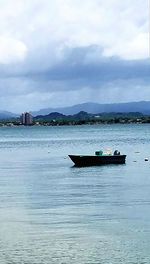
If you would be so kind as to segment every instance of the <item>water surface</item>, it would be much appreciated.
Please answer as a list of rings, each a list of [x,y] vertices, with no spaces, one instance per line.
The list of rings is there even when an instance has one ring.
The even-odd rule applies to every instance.
[[[108,263],[112,264],[127,263],[139,264],[150,263],[149,245],[150,241],[150,161],[145,162],[145,158],[150,158],[150,125],[99,125],[95,126],[36,127],[0,128],[0,256],[0,263],[23,264],[71,263],[88,264]],[[67,156],[69,154],[92,154],[97,150],[106,148],[117,149],[128,155],[126,165],[111,165],[99,167],[75,168]]]

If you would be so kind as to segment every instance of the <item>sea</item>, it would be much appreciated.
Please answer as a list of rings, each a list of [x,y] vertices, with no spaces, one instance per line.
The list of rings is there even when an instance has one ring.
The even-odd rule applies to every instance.
[[[0,127],[0,264],[122,264],[150,264],[150,124],[115,124],[113,125],[92,125],[44,127],[40,126],[28,127]],[[78,168],[74,167],[67,154],[93,154],[97,151],[106,149],[117,150],[127,155],[126,164],[122,165],[112,165]]]

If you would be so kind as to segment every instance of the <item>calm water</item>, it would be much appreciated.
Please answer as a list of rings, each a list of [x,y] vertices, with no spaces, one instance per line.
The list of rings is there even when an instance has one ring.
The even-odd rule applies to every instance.
[[[150,161],[145,163],[144,158],[150,158],[150,125],[108,125],[102,126],[58,127],[0,128],[0,264],[6,263],[13,264],[66,264],[117,264],[124,263],[141,264],[150,263]],[[110,165],[101,167],[75,168],[67,156],[69,154],[91,154],[98,150],[105,148],[118,149],[127,155],[126,165]]]

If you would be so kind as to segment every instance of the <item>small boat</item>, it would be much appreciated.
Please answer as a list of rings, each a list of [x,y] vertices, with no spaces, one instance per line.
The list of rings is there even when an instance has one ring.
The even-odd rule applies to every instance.
[[[109,164],[125,164],[126,156],[127,155],[122,155],[117,150],[112,154],[103,154],[102,151],[97,151],[96,150],[95,155],[68,155],[70,159],[74,162],[75,166],[79,167],[92,166],[97,166]]]

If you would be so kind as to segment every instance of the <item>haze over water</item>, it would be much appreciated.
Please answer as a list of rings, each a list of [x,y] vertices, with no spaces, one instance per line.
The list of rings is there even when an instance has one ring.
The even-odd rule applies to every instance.
[[[149,247],[150,243],[150,132],[150,125],[135,125],[112,125],[53,127],[28,127],[0,128],[0,256],[0,263],[27,264],[39,264],[43,263],[62,264],[88,264],[109,263],[113,264],[126,263],[140,264],[145,263],[150,263]],[[111,165],[99,167],[75,168],[67,156],[69,154],[92,154],[96,151],[105,148],[117,149],[127,155],[126,165]],[[145,162],[144,158],[149,158],[149,162]]]

